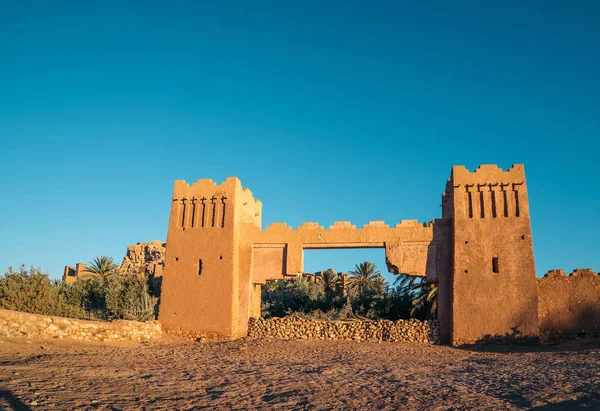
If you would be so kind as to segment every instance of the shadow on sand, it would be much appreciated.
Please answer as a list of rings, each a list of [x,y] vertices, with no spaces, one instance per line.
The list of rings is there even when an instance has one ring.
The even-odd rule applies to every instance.
[[[31,411],[32,409],[26,405],[17,397],[13,395],[11,391],[5,390],[0,390],[0,408],[7,403],[10,408],[7,410],[16,411]]]
[[[557,411],[581,409],[585,409],[589,410],[596,409],[600,409],[600,394],[593,393],[588,396],[579,398],[575,400],[567,400],[559,403],[549,404],[541,406],[535,407],[530,408],[529,410],[543,411]]]
[[[596,350],[600,349],[600,338],[581,338],[579,339],[572,339],[554,340],[547,342],[519,342],[507,343],[479,342],[475,344],[467,345],[463,345],[455,348],[462,350],[481,352],[507,353],[528,352],[550,352],[573,351],[577,351]]]

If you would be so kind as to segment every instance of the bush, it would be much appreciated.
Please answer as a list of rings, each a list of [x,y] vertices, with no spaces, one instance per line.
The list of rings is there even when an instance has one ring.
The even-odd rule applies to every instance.
[[[314,320],[337,321],[349,320],[356,319],[361,319],[353,312],[351,304],[347,300],[346,303],[338,308],[333,308],[324,311],[320,309],[304,313],[289,313],[289,315],[293,315],[302,318],[310,319]]]
[[[306,313],[319,309],[325,296],[325,292],[320,284],[307,281],[305,278],[297,280],[275,280],[267,282],[262,288],[262,301],[261,310],[264,317],[282,317],[291,313],[302,312]]]
[[[365,318],[373,320],[382,319],[395,320],[412,318],[411,311],[415,297],[411,289],[401,286],[390,288],[383,286],[360,290],[356,289],[349,289],[346,297],[338,293],[324,292],[323,282],[311,282],[304,278],[296,280],[278,280],[268,281],[262,288],[262,298],[261,313],[264,318],[292,315],[308,318],[327,320],[342,320],[356,318]]]
[[[106,279],[106,288],[105,300],[107,316],[111,319],[126,319],[131,320],[146,321],[154,318],[154,306],[155,302],[149,291],[148,278],[143,275],[133,275],[111,274]]]
[[[127,275],[115,273],[102,277],[95,275],[88,275],[71,284],[50,280],[46,274],[42,274],[39,269],[33,268],[27,270],[22,265],[19,271],[15,273],[10,266],[8,270],[0,280],[0,308],[45,315],[50,315],[74,318],[107,320],[122,319],[145,321],[154,319],[156,298],[151,295],[149,282],[152,280],[143,275]]]
[[[50,280],[47,274],[42,274],[39,268],[31,267],[28,271],[23,264],[16,273],[11,266],[0,280],[0,308],[38,314],[77,318],[84,316],[85,312],[81,304],[74,298],[66,294],[60,282]]]
[[[61,283],[63,293],[71,304],[80,306],[84,309],[85,315],[81,318],[107,320],[111,319],[108,315],[106,309],[106,286],[104,280],[98,276],[89,275],[82,278],[78,278],[76,282],[72,283]]]

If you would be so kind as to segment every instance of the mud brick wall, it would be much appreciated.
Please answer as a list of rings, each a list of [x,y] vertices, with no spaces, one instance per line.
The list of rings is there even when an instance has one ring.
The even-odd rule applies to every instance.
[[[416,319],[392,321],[387,320],[375,321],[330,321],[312,320],[295,317],[285,317],[283,318],[250,318],[248,336],[262,338],[300,339],[343,340],[381,342],[403,342],[439,344],[439,321],[420,321]]]
[[[563,270],[553,270],[549,272],[542,278],[538,279],[538,294],[539,298],[538,309],[540,334],[544,339],[563,338],[571,338],[579,336],[593,337],[600,336],[600,276],[590,269],[577,269],[568,275]]]
[[[88,341],[138,341],[155,339],[162,335],[161,326],[154,322],[141,322],[120,320],[110,322],[81,320],[61,317],[47,316],[0,309],[0,336],[9,337],[74,339]]]

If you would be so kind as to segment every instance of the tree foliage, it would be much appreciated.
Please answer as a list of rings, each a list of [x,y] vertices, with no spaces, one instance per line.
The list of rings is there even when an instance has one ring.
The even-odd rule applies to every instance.
[[[349,288],[359,294],[382,292],[385,288],[385,281],[381,274],[377,269],[376,265],[370,262],[365,261],[355,266],[354,270],[350,271],[350,283]]]
[[[400,274],[395,283],[399,288],[403,289],[405,293],[411,296],[411,305],[410,314],[414,317],[424,319],[437,319],[438,301],[438,284],[428,284],[424,278],[411,276]]]
[[[145,321],[154,318],[154,301],[149,291],[148,278],[143,275],[130,275],[114,274],[107,278],[105,298],[106,313],[109,318]]]
[[[303,278],[296,280],[278,280],[267,282],[262,288],[262,316],[267,317],[281,317],[292,314],[321,319],[337,320],[355,317],[374,319],[386,318],[392,320],[405,319],[413,317],[424,318],[426,310],[421,304],[433,304],[436,297],[431,286],[426,289],[433,295],[425,297],[414,287],[398,281],[396,287],[389,287],[373,263],[364,262],[356,265],[354,270],[350,274],[350,282],[345,296],[341,289],[341,279],[331,270],[326,271],[316,283]],[[412,277],[402,276],[407,278],[413,283]]]
[[[48,275],[42,273],[39,268],[31,267],[28,271],[23,264],[16,272],[10,266],[7,272],[0,279],[0,308],[25,312],[67,317],[78,318],[84,315],[83,307],[74,299],[70,298],[66,289],[60,282],[49,280]]]
[[[103,256],[95,257],[93,261],[88,263],[86,267],[85,273],[99,276],[102,278],[104,278],[111,274],[117,272],[118,266],[114,261],[112,257],[101,255]]]
[[[38,314],[87,319],[100,319],[104,320],[125,319],[145,321],[155,318],[157,297],[152,293],[151,287],[156,283],[153,278],[143,275],[121,274],[112,269],[95,273],[96,275],[85,276],[70,284],[51,280],[37,268],[26,270],[23,265],[17,273],[10,268],[0,279],[0,308],[28,312]],[[99,260],[99,267],[110,268],[109,260]]]

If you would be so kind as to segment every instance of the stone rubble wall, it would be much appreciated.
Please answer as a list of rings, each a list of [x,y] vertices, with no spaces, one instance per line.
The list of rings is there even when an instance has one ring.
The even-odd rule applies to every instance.
[[[401,342],[439,344],[440,340],[439,333],[439,324],[437,320],[431,321],[420,321],[416,319],[392,321],[387,320],[371,321],[331,321],[313,320],[294,317],[274,318],[266,319],[262,318],[250,318],[249,323],[248,336],[261,338],[299,339],[344,340],[379,342]]]
[[[47,338],[70,339],[88,341],[140,341],[154,339],[160,337],[162,333],[160,325],[155,322],[143,322],[120,320],[110,322],[100,321],[92,321],[34,314],[8,310],[0,309],[0,336],[6,337]]]

